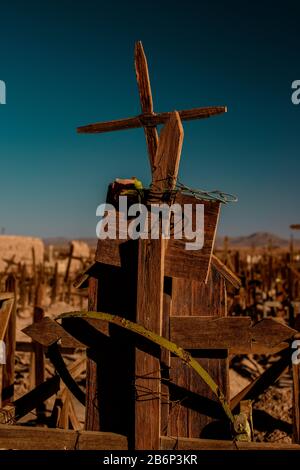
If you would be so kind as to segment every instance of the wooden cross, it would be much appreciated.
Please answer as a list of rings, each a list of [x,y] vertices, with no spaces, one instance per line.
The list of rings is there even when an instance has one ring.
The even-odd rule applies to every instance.
[[[199,108],[177,112],[154,114],[153,104],[147,62],[141,42],[137,42],[135,48],[135,66],[142,110],[142,114],[136,117],[85,126],[78,129],[79,133],[95,133],[139,127],[144,127],[152,175],[151,193],[156,194],[158,203],[163,192],[175,189],[179,166],[183,137],[182,120],[205,118],[225,112],[227,107]],[[158,239],[139,239],[138,245],[136,308],[136,322],[160,335],[167,334],[165,320],[170,316],[170,297],[164,293],[164,283],[167,276],[189,278],[189,270],[199,282],[206,279],[210,262],[214,233],[219,211],[219,203],[208,203],[208,212],[213,221],[207,229],[209,243],[204,257],[200,258],[182,248],[181,241],[170,240],[168,244],[162,237]],[[135,440],[134,445],[136,449],[159,449],[162,425],[161,395],[162,391],[161,376],[161,359],[150,352],[137,347],[135,355],[135,383],[137,394],[142,391],[141,398],[135,401]],[[112,364],[115,357],[119,360],[116,342],[111,342],[110,350],[104,348],[102,357],[95,360],[89,358],[87,374],[87,428],[95,430],[102,426],[97,416],[97,411],[100,407],[98,400],[99,394],[97,388],[98,367],[103,367],[103,357],[109,357]],[[115,240],[99,240],[96,255],[96,261],[108,265],[118,265],[120,252],[119,239]],[[101,301],[99,294],[98,281],[91,279],[89,291],[91,309],[101,310]],[[185,286],[185,291],[188,297],[192,296],[190,279],[185,279],[190,283]],[[165,124],[158,139],[156,126],[161,123]],[[171,366],[170,353],[163,360]],[[181,204],[188,202],[195,203],[195,198],[191,197],[189,201],[180,200]],[[151,399],[143,398],[146,390],[149,395]],[[118,367],[119,372],[122,373],[122,367]]]
[[[167,122],[171,114],[171,112],[155,113],[153,109],[153,102],[147,61],[142,44],[140,41],[135,44],[135,67],[141,105],[142,114],[134,117],[105,122],[95,123],[77,128],[78,133],[100,133],[135,128],[143,127],[145,134],[148,150],[150,162],[152,170],[155,168],[156,164],[155,158],[158,144],[158,135],[156,126]],[[226,106],[216,106],[214,107],[205,107],[179,111],[178,113],[181,120],[191,120],[207,118],[227,112]]]

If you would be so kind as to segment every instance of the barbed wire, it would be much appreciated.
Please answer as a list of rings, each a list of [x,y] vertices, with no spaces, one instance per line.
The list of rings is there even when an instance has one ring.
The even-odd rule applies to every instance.
[[[182,193],[191,195],[198,199],[203,200],[214,201],[218,201],[225,204],[238,201],[238,198],[234,195],[218,190],[213,190],[211,191],[199,189],[193,189],[178,181],[175,186],[176,189],[182,191]]]

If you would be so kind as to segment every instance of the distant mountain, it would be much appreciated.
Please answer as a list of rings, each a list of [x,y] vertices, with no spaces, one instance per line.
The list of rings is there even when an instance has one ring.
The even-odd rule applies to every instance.
[[[241,248],[256,247],[260,248],[263,247],[267,247],[271,243],[272,247],[284,248],[288,248],[290,241],[268,232],[256,232],[247,236],[229,237],[228,240],[229,247],[236,248]],[[217,237],[216,244],[218,248],[222,248],[224,241],[224,237]],[[295,246],[300,246],[300,240],[295,238],[294,242]]]
[[[256,232],[247,236],[228,237],[229,242],[229,247],[236,248],[236,249],[243,248],[250,248],[255,247],[259,248],[266,247],[271,243],[274,248],[288,248],[290,241],[268,232]],[[66,247],[72,240],[72,238],[62,237],[49,237],[44,239],[44,242],[46,246],[52,245],[56,247]],[[92,238],[86,237],[84,238],[76,238],[79,240],[86,242],[90,247],[95,248],[97,243],[97,238]],[[216,248],[222,248],[224,243],[224,236],[218,236],[216,240]],[[294,244],[296,247],[300,247],[300,239],[294,239]]]

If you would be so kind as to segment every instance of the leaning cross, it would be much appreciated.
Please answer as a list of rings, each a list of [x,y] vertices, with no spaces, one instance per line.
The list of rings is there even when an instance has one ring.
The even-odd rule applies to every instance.
[[[171,112],[154,113],[152,95],[148,69],[146,57],[143,48],[142,44],[140,41],[135,44],[135,68],[140,98],[142,114],[138,116],[129,118],[91,124],[77,128],[78,133],[100,133],[135,128],[143,127],[145,133],[151,167],[155,167],[155,159],[158,143],[157,125],[166,123],[170,117]],[[221,114],[227,111],[226,106],[217,106],[213,107],[204,107],[178,111],[181,121],[208,118],[215,115]]]

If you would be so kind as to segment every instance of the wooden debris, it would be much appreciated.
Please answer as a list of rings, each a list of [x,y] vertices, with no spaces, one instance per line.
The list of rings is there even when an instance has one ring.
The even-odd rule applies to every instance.
[[[7,405],[9,408],[9,420],[13,419],[16,421],[23,417],[35,408],[41,404],[53,395],[58,392],[59,389],[60,379],[58,375],[56,375],[37,386],[37,387],[13,402],[11,405]],[[7,423],[8,419],[8,408],[4,406],[4,409],[0,409],[0,423]]]
[[[161,450],[189,451],[196,450],[211,450],[215,451],[222,450],[243,450],[247,451],[254,450],[252,451],[263,450],[300,450],[300,445],[294,444],[287,444],[275,442],[276,443],[268,442],[243,442],[224,440],[203,439],[176,437],[161,437]]]
[[[59,341],[61,346],[67,348],[82,348],[85,346],[69,334],[56,322],[52,320],[48,317],[44,317],[42,320],[27,327],[21,330],[34,341],[46,347],[48,347],[55,343]]]
[[[108,433],[85,431],[77,431],[56,429],[40,428],[33,428],[21,426],[8,425],[0,425],[0,447],[7,449],[30,450],[120,450],[128,450],[127,437],[112,433]]]

